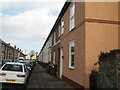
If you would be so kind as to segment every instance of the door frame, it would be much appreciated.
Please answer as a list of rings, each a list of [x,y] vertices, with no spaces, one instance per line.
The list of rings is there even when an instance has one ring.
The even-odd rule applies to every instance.
[[[61,80],[62,78],[63,69],[62,71],[63,68],[63,48],[60,48],[60,75],[59,73]]]

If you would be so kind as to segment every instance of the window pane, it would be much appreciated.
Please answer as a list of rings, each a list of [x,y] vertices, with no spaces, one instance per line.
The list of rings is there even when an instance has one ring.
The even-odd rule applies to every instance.
[[[24,71],[26,72],[27,71],[27,67],[24,65]]]
[[[61,34],[61,26],[59,24],[59,37]]]
[[[71,29],[75,28],[74,27],[74,17],[70,19],[72,20],[70,21],[71,23],[70,22],[71,26]]]
[[[71,66],[74,66],[74,55],[75,54],[71,55]]]
[[[56,32],[54,32],[54,45],[56,42]]]
[[[64,21],[62,19],[61,24],[61,36],[64,32]]]
[[[70,67],[74,67],[74,41],[71,41],[70,44]]]
[[[74,46],[71,46],[71,53],[74,52]]]
[[[64,27],[62,27],[61,29],[61,33],[62,35],[64,31]]]
[[[71,44],[69,45],[74,47],[74,41],[71,41],[70,43]]]
[[[73,4],[70,9],[70,17],[73,17],[74,15],[74,6],[75,8],[74,4]]]
[[[71,31],[74,27],[74,21],[75,17],[74,19],[75,9],[75,5],[73,4],[70,9],[70,29]]]
[[[64,21],[61,22],[61,27],[65,26],[64,25]]]

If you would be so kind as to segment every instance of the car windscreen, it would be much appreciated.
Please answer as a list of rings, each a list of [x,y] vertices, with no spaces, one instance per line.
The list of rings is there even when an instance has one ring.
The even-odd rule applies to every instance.
[[[23,72],[22,65],[14,64],[7,64],[1,69],[7,71],[12,71]]]

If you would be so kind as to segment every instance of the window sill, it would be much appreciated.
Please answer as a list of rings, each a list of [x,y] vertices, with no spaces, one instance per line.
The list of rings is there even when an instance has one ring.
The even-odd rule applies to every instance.
[[[58,38],[58,39],[62,38],[60,37],[63,36],[63,34],[61,34]]]
[[[69,67],[69,69],[74,70],[74,67]]]
[[[71,33],[75,28],[75,27],[71,29],[70,30]]]

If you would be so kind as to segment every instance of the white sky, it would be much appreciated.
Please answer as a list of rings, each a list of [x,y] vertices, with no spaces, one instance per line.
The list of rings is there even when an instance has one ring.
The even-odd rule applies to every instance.
[[[15,45],[20,48],[21,48],[24,52],[26,48],[26,50],[29,54],[29,51],[33,50],[37,51],[41,51],[40,50],[44,43],[56,20],[65,2],[65,0],[33,0],[35,1],[31,0],[5,0],[2,2],[0,2],[0,33],[2,33],[2,36],[0,36],[4,41],[13,44],[11,45]]]

